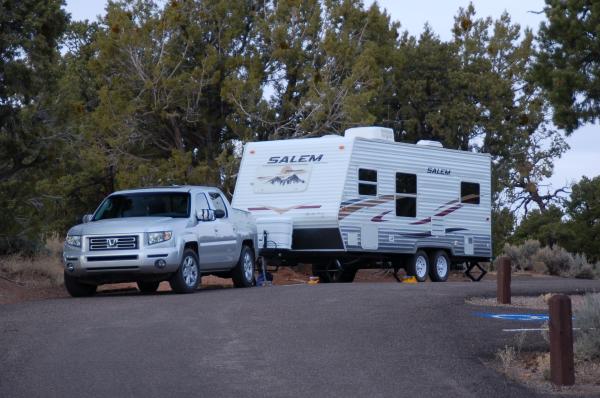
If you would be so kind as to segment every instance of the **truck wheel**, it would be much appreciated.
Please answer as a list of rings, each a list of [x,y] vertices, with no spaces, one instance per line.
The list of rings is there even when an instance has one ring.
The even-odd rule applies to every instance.
[[[77,278],[70,275],[65,272],[64,275],[64,281],[65,287],[69,294],[73,297],[86,297],[94,295],[98,287],[95,285],[81,283]]]
[[[147,294],[155,292],[158,288],[160,283],[159,281],[151,282],[138,281],[137,283],[139,291],[146,294]]]
[[[450,260],[448,255],[444,250],[440,250],[433,253],[431,257],[431,265],[429,274],[432,281],[437,282],[444,282],[448,279],[450,264]]]
[[[253,286],[255,283],[254,273],[255,267],[255,258],[253,250],[247,246],[243,246],[241,252],[239,259],[237,264],[232,271],[232,279],[235,287],[240,288]]]
[[[184,252],[181,264],[178,270],[169,281],[172,290],[176,293],[182,294],[183,293],[191,293],[195,291],[199,285],[201,276],[200,276],[198,256],[192,249],[186,249]]]
[[[427,255],[423,250],[418,250],[414,255],[409,264],[407,271],[408,275],[413,276],[420,282],[426,281],[429,270],[429,259]]]

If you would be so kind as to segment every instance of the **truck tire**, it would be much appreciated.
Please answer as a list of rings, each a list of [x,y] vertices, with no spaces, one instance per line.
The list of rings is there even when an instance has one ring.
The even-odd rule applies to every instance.
[[[138,289],[139,289],[141,293],[147,294],[156,292],[159,286],[160,282],[158,281],[147,282],[143,281],[138,281],[137,283]]]
[[[96,293],[97,287],[96,285],[86,284],[79,282],[78,278],[74,277],[64,272],[64,281],[65,287],[69,294],[73,297],[88,297],[93,295]]]
[[[410,261],[407,268],[407,272],[409,276],[414,276],[418,282],[422,282],[426,281],[429,270],[429,258],[426,253],[422,250],[418,250]]]
[[[198,257],[195,251],[191,249],[185,249],[183,255],[180,267],[177,272],[173,275],[169,281],[172,290],[176,293],[181,294],[194,292],[197,288],[200,282],[201,277],[200,273]]]
[[[250,287],[255,284],[254,269],[255,271],[255,259],[254,252],[251,248],[247,246],[243,246],[240,255],[238,262],[231,272],[233,283],[236,288],[241,288]]]
[[[448,254],[443,250],[438,250],[431,255],[430,262],[430,270],[429,274],[432,281],[435,282],[444,282],[448,279],[450,266],[450,260]]]

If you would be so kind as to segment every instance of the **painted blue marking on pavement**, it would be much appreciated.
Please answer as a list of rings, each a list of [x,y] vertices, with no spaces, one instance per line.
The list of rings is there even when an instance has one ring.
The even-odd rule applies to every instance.
[[[521,321],[536,321],[540,322],[549,320],[549,316],[545,314],[506,314],[484,313],[475,313],[475,315],[480,317],[487,318],[508,320]]]

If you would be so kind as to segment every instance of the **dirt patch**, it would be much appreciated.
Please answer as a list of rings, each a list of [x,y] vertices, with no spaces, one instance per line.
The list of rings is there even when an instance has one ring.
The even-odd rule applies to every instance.
[[[498,353],[497,360],[490,365],[498,371],[504,374],[511,379],[521,383],[533,389],[546,394],[562,394],[576,396],[600,396],[600,363],[585,361],[575,361],[575,386],[560,387],[553,384],[549,381],[550,375],[550,357],[548,353],[540,352],[517,352],[511,347],[507,347]]]
[[[50,287],[46,285],[37,285],[31,282],[22,284],[20,284],[0,278],[0,304],[7,304],[25,301],[64,297],[68,295],[64,289],[56,286]]]

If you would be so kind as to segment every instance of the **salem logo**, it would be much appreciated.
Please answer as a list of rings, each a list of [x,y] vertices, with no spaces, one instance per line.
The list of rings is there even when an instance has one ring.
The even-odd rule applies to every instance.
[[[298,155],[286,156],[276,156],[270,157],[267,163],[269,164],[290,163],[299,163],[320,162],[323,158],[324,154],[314,155],[302,155],[296,156]]]
[[[445,175],[449,175],[451,174],[451,170],[442,168],[427,167],[427,173],[434,174]]]

